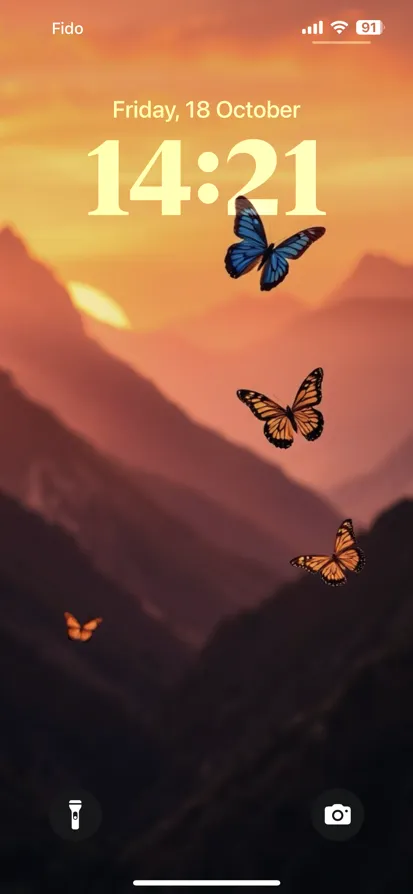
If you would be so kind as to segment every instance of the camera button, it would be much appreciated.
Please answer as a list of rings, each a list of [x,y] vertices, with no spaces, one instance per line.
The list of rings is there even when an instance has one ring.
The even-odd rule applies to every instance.
[[[359,832],[364,821],[364,809],[362,803],[354,793],[344,789],[332,789],[325,792],[317,798],[312,807],[311,816],[313,826],[317,832],[327,839],[339,842],[348,840]]]

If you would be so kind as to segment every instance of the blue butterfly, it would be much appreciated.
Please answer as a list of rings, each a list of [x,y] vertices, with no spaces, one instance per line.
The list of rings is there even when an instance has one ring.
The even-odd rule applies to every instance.
[[[314,227],[303,230],[290,237],[276,246],[268,243],[263,224],[258,213],[250,201],[244,195],[236,198],[236,214],[234,226],[234,233],[242,240],[229,247],[225,257],[225,268],[232,278],[238,278],[252,269],[259,263],[258,270],[262,270],[260,281],[260,289],[267,292],[281,283],[288,274],[289,267],[288,260],[299,258],[309,247],[325,233],[325,227]]]

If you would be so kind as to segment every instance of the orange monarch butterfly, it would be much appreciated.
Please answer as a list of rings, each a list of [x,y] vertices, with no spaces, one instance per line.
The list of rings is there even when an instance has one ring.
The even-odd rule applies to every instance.
[[[67,626],[67,631],[69,639],[85,642],[89,640],[92,636],[92,634],[102,622],[102,618],[99,617],[89,621],[82,626],[75,617],[70,612],[65,612],[64,615]]]
[[[316,368],[308,375],[299,388],[291,408],[288,406],[284,408],[263,394],[254,391],[238,390],[237,395],[240,400],[247,405],[253,414],[261,421],[265,421],[264,430],[264,435],[274,446],[285,449],[291,447],[294,439],[294,434],[299,430],[308,441],[314,441],[321,435],[324,425],[323,414],[313,408],[320,403],[322,398],[321,386],[324,374],[322,368]]]
[[[302,568],[313,574],[320,573],[324,582],[332,586],[339,586],[345,584],[347,580],[345,572],[350,571],[359,573],[365,565],[365,557],[363,552],[356,544],[353,527],[351,519],[345,519],[338,528],[335,541],[333,556],[319,555],[309,555],[297,557],[291,560],[290,564],[296,567]]]

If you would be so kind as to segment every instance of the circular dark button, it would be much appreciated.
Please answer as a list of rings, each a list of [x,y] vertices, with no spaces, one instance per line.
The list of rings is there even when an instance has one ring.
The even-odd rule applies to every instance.
[[[333,789],[325,792],[314,802],[311,813],[312,823],[317,832],[327,839],[338,842],[347,841],[359,832],[364,821],[364,809],[362,803],[354,793],[344,789]]]
[[[49,818],[53,831],[63,839],[71,841],[82,841],[94,835],[100,826],[102,819],[102,811],[99,803],[92,793],[79,788],[73,787],[64,790],[57,795],[50,807]]]

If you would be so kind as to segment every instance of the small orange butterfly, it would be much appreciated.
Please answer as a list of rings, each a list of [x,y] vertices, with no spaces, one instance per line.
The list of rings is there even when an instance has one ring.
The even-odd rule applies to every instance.
[[[322,384],[324,373],[322,368],[315,368],[301,384],[291,407],[283,407],[262,393],[243,389],[237,390],[237,396],[264,425],[264,434],[268,441],[276,447],[284,449],[290,448],[293,444],[295,433],[300,432],[306,440],[313,441],[319,438],[323,430],[324,420],[322,413],[313,407],[319,405],[322,399]]]
[[[70,612],[65,612],[64,615],[67,626],[67,631],[69,639],[84,642],[88,641],[92,636],[92,634],[102,622],[102,618],[99,617],[89,621],[82,626],[75,617]]]
[[[361,549],[357,546],[351,519],[345,519],[337,530],[334,551],[331,556],[321,555],[309,555],[297,557],[291,560],[290,564],[296,567],[302,568],[313,574],[320,573],[324,582],[332,586],[339,586],[345,584],[347,580],[345,572],[350,571],[359,573],[365,565],[365,556]]]

